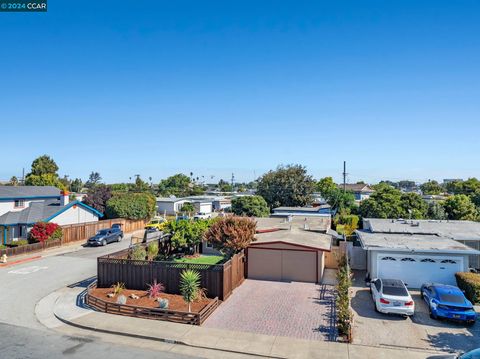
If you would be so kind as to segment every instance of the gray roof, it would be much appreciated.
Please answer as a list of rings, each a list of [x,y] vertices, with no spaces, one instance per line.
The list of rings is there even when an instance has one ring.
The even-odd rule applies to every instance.
[[[29,224],[44,220],[48,218],[58,212],[65,207],[60,205],[58,201],[40,201],[38,202],[32,202],[30,206],[20,211],[11,211],[6,213],[0,217],[0,225],[23,224]]]
[[[480,240],[480,223],[471,221],[429,220],[410,220],[388,219],[376,219],[368,218],[363,220],[364,228],[376,233],[394,233],[417,234],[432,234],[457,240]]]
[[[369,185],[365,184],[345,184],[346,189],[347,191],[358,192],[374,192],[374,191]],[[343,189],[343,184],[340,184],[337,186],[341,189]]]
[[[473,254],[480,254],[480,252],[473,249],[452,239],[435,235],[415,234],[381,233],[373,233],[361,230],[356,231],[357,236],[361,243],[363,248],[369,250],[385,250],[409,252],[431,252],[450,253]]]
[[[27,198],[38,197],[60,197],[60,191],[58,188],[51,186],[0,186],[0,199],[6,198],[11,199]]]
[[[263,233],[258,233],[255,235],[256,241],[251,243],[252,245],[266,243],[276,242],[280,241],[294,245],[299,245],[329,251],[331,248],[331,244],[332,236],[313,231],[295,228],[290,229],[292,230],[284,229]]]
[[[280,229],[284,229],[295,228],[302,229],[306,227],[311,230],[326,232],[330,227],[330,222],[329,218],[323,217],[293,217],[289,223],[284,217],[267,217],[265,218],[255,218],[257,225],[257,230]]]

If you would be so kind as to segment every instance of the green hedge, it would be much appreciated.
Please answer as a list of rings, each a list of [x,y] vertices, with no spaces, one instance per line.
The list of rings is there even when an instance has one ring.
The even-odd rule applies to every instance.
[[[156,199],[151,193],[118,193],[108,200],[106,206],[106,214],[108,218],[125,218],[135,220],[152,218],[155,213],[156,205]]]
[[[458,287],[465,292],[466,297],[473,303],[480,303],[480,274],[473,273],[467,272],[459,272],[455,274]]]

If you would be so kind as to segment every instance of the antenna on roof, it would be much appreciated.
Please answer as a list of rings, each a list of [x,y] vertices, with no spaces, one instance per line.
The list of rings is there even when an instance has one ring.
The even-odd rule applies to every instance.
[[[346,178],[347,174],[346,169],[346,161],[344,161],[343,164],[343,188],[345,194],[346,192]]]

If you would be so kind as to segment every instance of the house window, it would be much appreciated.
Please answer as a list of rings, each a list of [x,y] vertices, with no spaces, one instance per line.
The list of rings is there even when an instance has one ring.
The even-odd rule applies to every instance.
[[[22,199],[18,200],[15,200],[14,203],[14,207],[17,208],[23,208],[25,205],[25,201]]]
[[[213,244],[209,242],[205,242],[205,247],[211,249],[213,249]]]
[[[388,256],[386,257],[381,258],[381,260],[390,261],[396,261],[396,259],[392,257]]]
[[[441,263],[449,264],[453,264],[457,263],[456,261],[449,259],[444,259],[446,260],[442,260]]]
[[[422,262],[435,263],[435,260],[434,260],[430,258],[425,258],[420,261]]]
[[[402,258],[401,261],[404,262],[415,262],[415,259],[414,259],[410,257],[404,257],[406,258]]]

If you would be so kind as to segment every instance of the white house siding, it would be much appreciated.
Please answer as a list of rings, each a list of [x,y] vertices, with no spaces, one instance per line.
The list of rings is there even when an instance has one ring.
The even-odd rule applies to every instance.
[[[56,223],[60,225],[64,225],[84,223],[97,221],[99,220],[98,216],[93,213],[92,211],[78,205],[70,207],[65,211],[50,220],[50,222]]]
[[[202,213],[206,213],[208,214],[212,212],[212,203],[210,202],[196,202],[194,204],[196,211]]]

